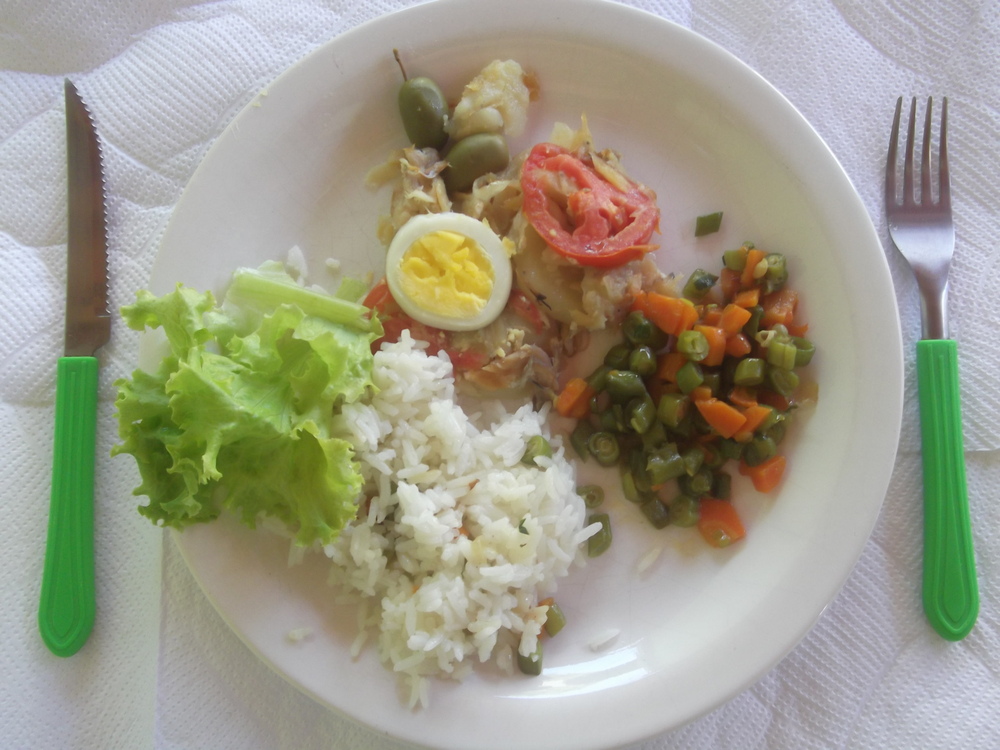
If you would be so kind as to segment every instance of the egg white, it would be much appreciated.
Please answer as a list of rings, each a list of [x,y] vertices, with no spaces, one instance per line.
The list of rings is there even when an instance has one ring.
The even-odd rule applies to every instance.
[[[467,215],[453,212],[415,215],[398,230],[390,244],[386,259],[386,280],[391,294],[402,310],[415,320],[438,329],[453,331],[471,331],[478,330],[492,323],[501,314],[509,298],[513,277],[511,261],[503,241],[488,225]],[[460,318],[441,315],[420,305],[405,293],[400,270],[404,254],[416,242],[424,236],[439,231],[446,231],[464,235],[478,244],[488,259],[493,271],[493,287],[485,305],[476,315]]]

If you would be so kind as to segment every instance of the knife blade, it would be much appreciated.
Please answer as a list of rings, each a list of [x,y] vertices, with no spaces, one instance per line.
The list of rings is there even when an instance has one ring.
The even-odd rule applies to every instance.
[[[110,340],[111,321],[108,308],[106,216],[103,174],[100,145],[92,117],[73,83],[65,80],[68,191],[67,293],[64,354],[57,363],[57,373],[52,486],[39,610],[39,628],[43,641],[52,652],[60,656],[71,656],[83,646],[92,631],[96,610],[94,576],[94,474],[98,373],[97,350]]]

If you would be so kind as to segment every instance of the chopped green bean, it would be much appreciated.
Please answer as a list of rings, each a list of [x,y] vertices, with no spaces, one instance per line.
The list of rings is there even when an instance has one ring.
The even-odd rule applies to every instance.
[[[723,253],[723,263],[725,267],[731,271],[742,272],[745,268],[747,257],[747,249],[745,246],[736,249],[728,250]]]
[[[713,473],[707,469],[702,469],[691,476],[684,474],[678,478],[678,485],[682,492],[693,497],[699,498],[710,494],[712,489]]]
[[[658,451],[651,453],[646,460],[645,471],[652,486],[661,485],[670,480],[678,478],[685,473],[686,465],[684,460],[677,451],[674,444],[669,444]]]
[[[524,674],[531,676],[537,676],[541,674],[542,670],[543,645],[541,640],[538,640],[535,651],[531,654],[527,656],[522,655],[518,650],[517,659],[518,669]]]
[[[633,474],[628,467],[622,466],[620,469],[620,476],[623,493],[626,499],[630,502],[640,504],[648,499],[650,495],[650,491],[643,491],[638,488]]]
[[[628,370],[628,360],[629,356],[632,352],[632,347],[627,344],[614,344],[604,356],[604,364],[615,370]]]
[[[785,437],[787,429],[787,419],[784,414],[775,412],[775,421],[761,433],[773,440],[776,445],[780,445]]]
[[[605,495],[602,486],[592,484],[577,487],[576,493],[583,499],[585,506],[589,509],[593,509],[598,507],[603,503]]]
[[[731,475],[723,471],[716,471],[713,476],[713,481],[710,495],[716,499],[727,500],[731,498],[731,489],[732,479]]]
[[[792,370],[795,366],[797,349],[794,343],[789,339],[779,339],[775,337],[770,342],[767,347],[767,364],[786,370]]]
[[[704,376],[701,368],[696,362],[688,361],[678,370],[677,377],[677,384],[683,394],[688,394],[704,382]]]
[[[601,430],[612,432],[623,432],[626,427],[624,408],[622,404],[615,403],[610,405],[602,411],[598,412],[598,422]]]
[[[642,378],[636,373],[629,370],[610,370],[607,376],[607,380],[605,388],[615,403],[625,403],[634,398],[640,398],[648,395]]]
[[[783,396],[790,397],[798,386],[799,382],[799,376],[792,370],[775,367],[769,367],[766,376],[767,385],[773,390]]]
[[[618,440],[615,435],[610,432],[602,430],[594,433],[588,441],[588,449],[600,465],[605,466],[611,466],[617,463],[620,456],[620,448]]]
[[[651,348],[647,346],[637,346],[631,353],[629,358],[628,369],[644,378],[648,377],[656,371],[657,367],[657,362],[656,357]]]
[[[642,495],[647,495],[652,492],[653,482],[648,470],[647,471],[648,457],[644,452],[636,450],[629,453],[628,458],[628,469],[632,477],[637,490]]]
[[[695,237],[700,237],[720,231],[723,216],[723,212],[719,211],[712,213],[701,215],[696,218],[695,231]]]
[[[551,457],[553,454],[551,446],[548,440],[543,435],[534,435],[528,439],[524,453],[521,459],[521,464],[532,465],[537,465],[536,458],[541,457]]]
[[[694,330],[687,330],[680,333],[676,342],[676,350],[685,355],[690,361],[699,362],[705,359],[709,352],[709,343],[707,338],[702,332]]]
[[[743,444],[731,439],[721,439],[718,444],[719,453],[727,460],[738,460],[742,457]]]
[[[600,523],[601,527],[596,533],[587,540],[587,552],[589,557],[596,557],[606,552],[612,542],[612,535],[610,519],[609,515],[605,513],[595,513],[588,516],[588,525],[595,523]]]
[[[764,276],[765,280],[765,291],[769,293],[781,288],[786,283],[788,276],[785,257],[778,253],[770,253],[765,258],[767,265],[767,269]]]
[[[645,314],[638,310],[634,310],[628,314],[622,323],[622,331],[628,341],[633,345],[647,345],[651,343],[656,336],[657,326],[645,316]]]
[[[763,316],[763,306],[757,305],[752,307],[748,308],[751,314],[751,318],[743,326],[742,331],[750,340],[755,340],[760,328],[760,322]]]
[[[596,368],[586,380],[587,384],[595,391],[599,393],[605,389],[608,375],[613,369],[611,366],[602,364]]]
[[[660,400],[657,411],[658,418],[664,424],[670,427],[677,427],[687,412],[689,402],[687,397],[682,394],[669,393],[663,395]]]
[[[590,454],[587,445],[588,441],[595,429],[585,420],[578,420],[576,425],[570,436],[570,443],[580,458],[586,461]]]
[[[688,449],[681,454],[684,464],[685,473],[689,476],[695,475],[702,467],[705,462],[705,453],[698,447],[693,447]]]
[[[749,466],[755,466],[759,465],[776,454],[777,450],[776,445],[773,439],[765,435],[758,435],[753,438],[745,447],[743,451],[743,461]]]
[[[733,378],[734,385],[749,387],[759,385],[764,382],[766,371],[766,364],[763,359],[755,357],[746,357],[739,360],[735,367]]]
[[[722,376],[720,372],[711,370],[703,370],[703,380],[702,385],[707,387],[712,391],[713,395],[720,392],[722,381]]]
[[[685,494],[680,494],[669,504],[671,524],[681,527],[691,527],[697,524],[699,515],[699,503],[698,499]]]
[[[646,433],[651,427],[656,419],[656,408],[653,403],[652,399],[648,394],[643,397],[634,399],[629,402],[626,408],[626,415],[628,424],[635,433],[640,435]]]
[[[664,444],[668,440],[666,430],[662,422],[657,419],[646,432],[641,435],[642,444],[644,449],[654,449]]]
[[[812,342],[807,339],[800,337],[793,337],[792,341],[796,349],[795,361],[794,365],[796,368],[808,365],[811,361],[815,353],[815,348]]]
[[[559,606],[554,602],[548,605],[544,627],[546,633],[551,637],[556,635],[566,626],[566,617]]]
[[[660,499],[654,497],[643,503],[640,507],[641,511],[656,529],[661,529],[670,524],[671,518],[670,510],[666,507]]]

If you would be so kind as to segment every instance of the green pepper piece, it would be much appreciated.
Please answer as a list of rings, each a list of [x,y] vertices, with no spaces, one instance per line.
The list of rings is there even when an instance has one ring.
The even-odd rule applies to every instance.
[[[723,216],[723,212],[719,211],[712,213],[701,215],[696,218],[695,231],[695,237],[699,237],[720,231]]]
[[[682,292],[683,296],[694,301],[699,301],[714,287],[719,277],[702,269],[696,269],[691,275],[686,282]]]

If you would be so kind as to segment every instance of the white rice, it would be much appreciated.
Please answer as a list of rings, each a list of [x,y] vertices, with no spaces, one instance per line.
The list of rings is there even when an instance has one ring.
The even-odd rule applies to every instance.
[[[358,638],[351,649],[358,654],[373,637],[381,659],[400,676],[408,705],[427,705],[430,676],[464,677],[474,661],[491,661],[507,672],[514,670],[514,649],[527,656],[533,652],[548,608],[537,602],[555,593],[557,580],[586,559],[580,545],[600,527],[596,524],[585,528],[587,510],[575,490],[574,472],[564,455],[560,438],[551,435],[546,425],[547,407],[537,411],[529,404],[509,413],[497,402],[482,402],[482,413],[468,414],[457,404],[452,366],[445,355],[428,356],[424,345],[405,334],[399,343],[384,346],[375,356],[374,380],[378,390],[371,403],[344,406],[339,428],[354,443],[367,485],[368,504],[325,552],[333,562],[331,580],[361,600]],[[553,456],[529,467],[520,463],[528,437],[541,434],[551,441]]]

